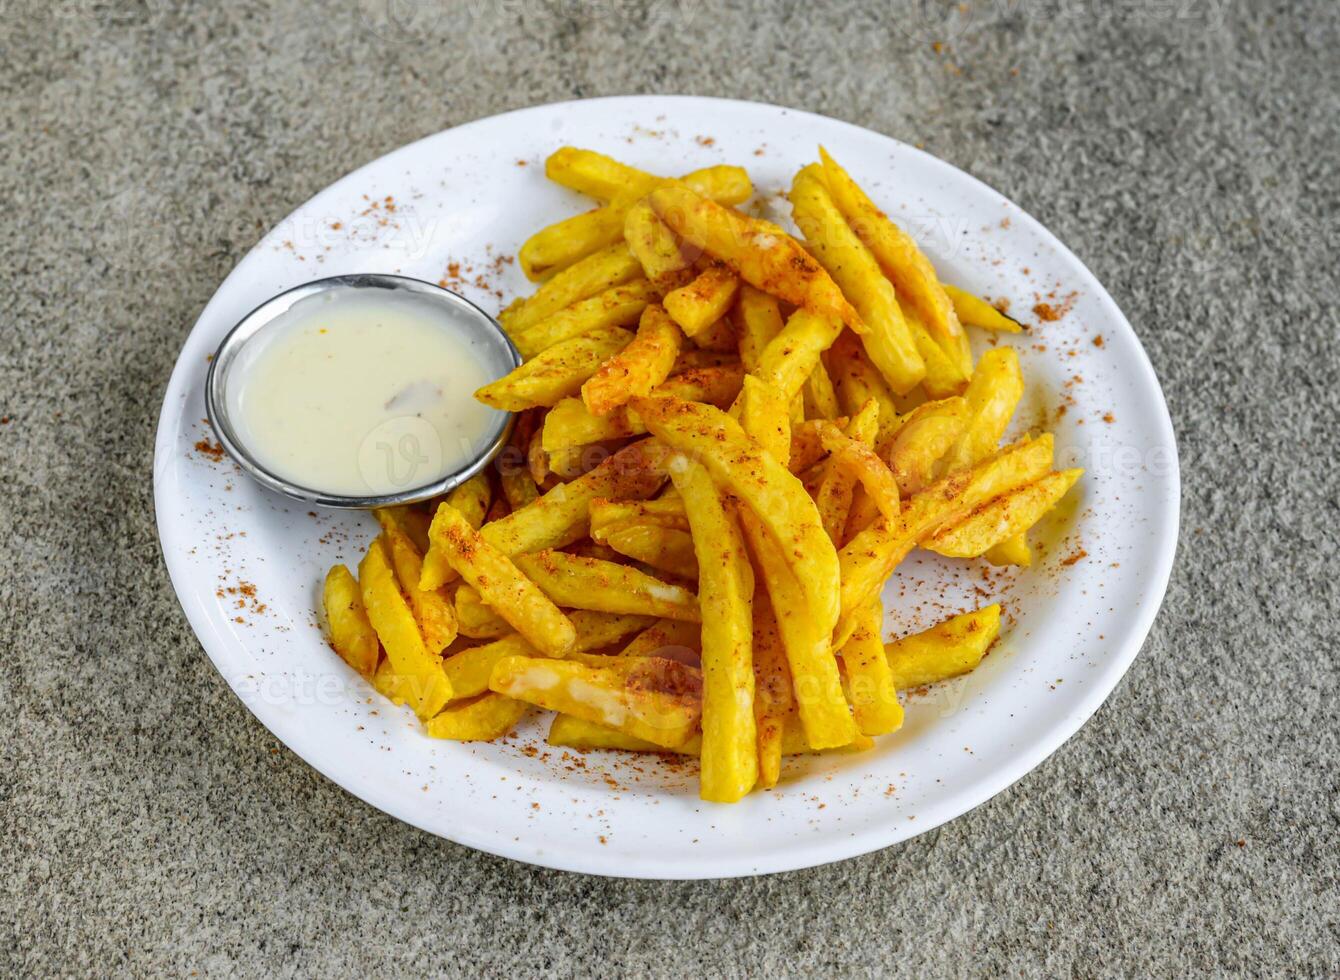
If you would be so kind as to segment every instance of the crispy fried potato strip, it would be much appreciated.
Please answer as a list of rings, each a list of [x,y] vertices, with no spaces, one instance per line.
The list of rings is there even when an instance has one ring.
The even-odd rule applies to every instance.
[[[951,301],[960,321],[964,324],[988,330],[1010,333],[1020,333],[1023,329],[1022,325],[992,305],[970,293],[946,284],[944,288]]]
[[[955,616],[926,631],[891,642],[885,648],[893,683],[899,691],[935,683],[974,670],[999,634],[1001,608],[997,603],[975,611]]]
[[[543,551],[514,557],[516,564],[554,602],[566,608],[644,615],[700,622],[697,596],[687,588],[664,581],[627,565],[555,551]]]
[[[576,395],[587,381],[600,370],[606,362],[628,346],[635,336],[629,331],[615,327],[600,327],[550,347],[524,363],[502,378],[478,389],[474,397],[491,407],[515,412],[539,406],[551,406],[566,397]]]
[[[323,603],[332,646],[344,661],[365,677],[371,677],[376,669],[380,653],[378,637],[367,615],[358,583],[347,567],[341,564],[332,567],[326,577],[323,589]]]
[[[632,341],[618,353],[608,358],[581,387],[581,398],[592,414],[602,417],[636,397],[644,397],[668,378],[685,338],[679,328],[662,307],[651,304],[643,311],[637,332]]]
[[[424,724],[430,737],[459,741],[489,741],[502,737],[512,730],[531,708],[530,704],[493,693],[487,693],[471,700],[452,704]]]

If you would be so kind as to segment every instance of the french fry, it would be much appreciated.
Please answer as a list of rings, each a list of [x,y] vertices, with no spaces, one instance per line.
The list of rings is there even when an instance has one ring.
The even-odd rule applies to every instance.
[[[649,204],[644,200],[632,205],[625,218],[624,235],[628,247],[639,263],[644,274],[662,296],[684,285],[693,278],[692,262],[685,254],[677,237],[654,212]]]
[[[809,470],[826,456],[827,452],[822,443],[819,427],[820,420],[813,420],[791,425],[792,436],[790,458],[788,465],[791,472],[799,474]],[[838,423],[843,424],[844,420],[838,419]]]
[[[670,476],[682,499],[690,522],[699,573],[703,687],[701,797],[708,801],[735,802],[747,794],[757,781],[758,773],[752,658],[752,619],[753,574],[738,523],[726,508],[706,469],[683,455],[670,460]]]
[[[916,311],[910,309],[905,311],[904,318],[913,336],[918,352],[922,356],[926,370],[921,386],[929,397],[935,399],[949,397],[962,392],[971,372],[966,373],[938,344]]]
[[[670,183],[657,188],[648,196],[653,209],[679,236],[727,265],[745,282],[795,305],[805,307],[817,316],[836,320],[860,332],[865,328],[861,318],[825,270],[793,239],[771,224],[727,208],[694,192],[692,188],[682,183]]]
[[[498,380],[482,387],[475,392],[476,399],[492,407],[508,411],[518,411],[539,406],[552,406],[565,397],[575,395],[606,361],[628,346],[634,335],[628,331],[615,327],[598,328],[550,347]]]
[[[454,570],[478,592],[481,599],[538,649],[550,656],[560,656],[572,649],[576,641],[575,629],[571,621],[550,601],[536,584],[525,576],[507,556],[473,529],[461,514],[449,505],[442,505],[434,518],[430,533],[433,544],[443,551]]]
[[[701,624],[679,620],[661,619],[645,629],[617,653],[620,658],[657,656],[669,659],[684,659],[683,654],[696,654],[701,648]]]
[[[873,455],[873,443],[878,431],[879,405],[872,397],[848,423],[845,435],[831,423],[821,421],[818,426],[821,442],[831,453],[815,498],[825,529],[837,547],[844,542],[858,476],[863,469],[874,470],[884,465],[876,456],[872,464],[868,457]],[[887,489],[876,488],[880,495],[871,497],[877,508],[881,504],[896,513],[898,498],[895,487],[891,497]],[[885,479],[877,475],[876,483]],[[853,443],[863,447],[858,450]]]
[[[555,453],[577,446],[645,434],[647,430],[637,413],[626,406],[616,408],[603,417],[595,416],[578,397],[559,401],[545,416],[542,442],[545,451]],[[741,389],[742,373],[738,364],[734,366],[721,366],[697,368],[672,376],[653,390],[652,395],[658,397],[665,396],[703,402],[723,407],[730,404]]]
[[[620,450],[587,474],[570,483],[558,485],[531,504],[514,512],[503,520],[485,526],[481,532],[483,539],[507,556],[573,544],[587,535],[589,528],[588,506],[593,498],[644,499],[653,495],[665,481],[669,451],[655,440],[642,440]]]
[[[870,250],[897,290],[925,321],[931,332],[962,375],[967,378],[972,372],[971,356],[963,329],[930,261],[920,250],[915,241],[879,210],[850,176],[824,149],[819,147],[825,183],[837,207]]]
[[[1052,469],[1053,439],[1049,433],[1034,439],[1022,439],[972,468],[950,474],[911,498],[895,520],[883,519],[848,542],[839,553],[841,572],[841,616],[834,632],[838,645],[847,642],[855,628],[858,616],[877,595],[893,569],[921,540],[945,524],[963,517],[988,500],[1042,478]]]
[[[752,375],[746,375],[739,400],[741,426],[756,439],[760,446],[784,466],[789,463],[791,448],[791,429],[786,398],[776,387]]]
[[[471,639],[494,639],[505,636],[513,632],[512,626],[483,602],[477,590],[468,585],[462,584],[455,590],[454,609],[461,635]]]
[[[669,749],[682,745],[695,735],[701,712],[701,677],[698,671],[675,661],[651,657],[636,659],[637,670],[593,667],[581,662],[512,656],[496,663],[489,682],[492,691],[601,724]]]
[[[793,217],[815,257],[828,272],[856,308],[866,327],[861,339],[866,351],[893,390],[901,393],[909,390],[922,380],[927,370],[895,295],[894,287],[885,277],[875,257],[852,229],[830,195],[820,166],[810,165],[796,174],[789,196],[793,209]]]
[[[384,540],[380,536],[373,541],[359,567],[359,583],[367,615],[402,685],[406,701],[420,718],[433,717],[452,696],[451,686],[442,668],[442,661],[426,647],[418,625],[395,576]]]
[[[526,702],[514,700],[498,694],[488,693],[469,701],[451,704],[424,724],[428,733],[433,738],[461,741],[490,741],[504,736],[520,721],[531,708]]]
[[[448,657],[443,664],[444,673],[450,679],[455,698],[474,697],[488,690],[488,682],[493,668],[499,660],[509,656],[539,657],[544,655],[518,634],[514,633],[488,643],[462,650]],[[637,630],[646,628],[653,622],[649,617],[611,614],[577,610],[570,617],[576,631],[576,640],[572,653],[581,653],[610,646]]]
[[[323,590],[323,603],[332,646],[344,661],[366,678],[370,678],[377,667],[380,651],[378,637],[367,615],[358,583],[345,565],[332,566],[326,577]]]
[[[606,530],[614,530],[631,525],[652,525],[687,532],[689,525],[683,502],[677,497],[644,501],[612,500],[605,498],[596,498],[590,502],[590,532],[592,539],[598,543],[604,543]]]
[[[598,723],[560,713],[555,716],[546,739],[550,745],[583,751],[592,750],[609,750],[645,753],[670,753],[690,757],[701,755],[702,739],[700,735],[692,737],[682,745],[669,749]],[[806,743],[804,733],[795,716],[790,716],[780,730],[777,742],[779,772],[781,756],[854,752],[869,750],[874,742],[866,736],[859,736],[849,745],[833,749],[815,750]],[[777,783],[775,777],[771,784],[765,784],[760,780],[759,787],[766,788]]]
[[[878,433],[874,444],[883,455],[899,422],[899,416],[892,393],[881,375],[865,354],[856,335],[844,330],[827,353],[828,372],[834,383],[841,412],[849,416],[856,415],[869,400],[874,399],[879,407]]]
[[[959,319],[963,324],[997,332],[1018,333],[1023,331],[1022,325],[992,305],[970,293],[945,283],[944,288]]]
[[[784,739],[788,718],[799,725],[791,676],[786,654],[775,615],[765,589],[758,589],[753,604],[753,667],[755,679],[755,712],[759,766],[759,786],[766,789],[775,786],[779,778]]]
[[[531,503],[540,496],[539,488],[526,465],[526,451],[535,432],[539,420],[536,410],[518,415],[508,447],[495,459],[495,468],[498,474],[500,488],[511,512]]]
[[[751,372],[779,389],[788,399],[800,393],[811,372],[820,361],[820,354],[830,346],[841,332],[841,322],[818,317],[805,310],[797,310],[787,321],[785,327],[766,347],[760,357],[757,369]]]
[[[899,491],[892,471],[876,454],[871,445],[861,439],[849,436],[831,422],[824,422],[818,427],[824,447],[830,451],[831,464],[849,470],[873,500],[885,518],[894,518],[899,512]],[[877,406],[871,401],[871,409],[866,418],[864,434],[873,439],[876,424]]]
[[[633,398],[646,396],[669,376],[684,339],[679,328],[662,307],[652,304],[643,311],[637,332],[632,341],[618,353],[608,359],[581,387],[581,397],[586,406],[594,415],[603,417]]]
[[[937,465],[946,453],[954,446],[967,425],[969,409],[965,399],[957,397],[924,403],[905,416],[894,433],[888,457],[900,492],[905,495],[915,494],[933,481]]]
[[[554,602],[563,607],[607,612],[646,615],[697,622],[700,618],[697,595],[686,588],[663,581],[631,567],[556,551],[542,551],[514,557],[515,564]]]
[[[671,379],[702,369],[729,368],[743,372],[742,364],[738,351],[726,352],[711,351],[696,347],[682,349],[671,372]]]
[[[985,552],[984,556],[991,564],[999,566],[1012,565],[1028,568],[1032,562],[1032,552],[1027,542],[1026,533],[1021,533],[995,544]]]
[[[742,282],[734,314],[738,329],[740,357],[746,371],[753,373],[757,371],[764,349],[783,330],[784,324],[777,299],[747,283]]]
[[[941,474],[973,465],[994,452],[1023,393],[1023,381],[1017,355],[1012,348],[998,347],[986,352],[980,360],[972,380],[963,396],[968,406],[968,417],[965,429],[941,463]]]
[[[982,555],[992,547],[1020,535],[1034,524],[1063,497],[1083,473],[1083,469],[1075,468],[1055,473],[989,501],[962,520],[950,526],[942,528],[923,542],[928,549],[949,557],[973,557]]]
[[[499,321],[510,335],[519,334],[566,309],[611,290],[642,278],[642,268],[626,244],[617,243],[592,254],[560,272],[541,286],[535,293],[499,315]],[[612,321],[590,325],[626,325]]]
[[[890,733],[902,726],[904,711],[897,697],[897,691],[881,637],[883,624],[883,605],[877,600],[867,607],[858,618],[854,632],[840,650],[846,676],[847,688],[857,729],[864,735],[873,736]]]
[[[650,189],[657,180],[655,176],[625,164],[598,152],[570,146],[564,146],[550,154],[545,163],[545,174],[548,179],[578,192],[605,202],[627,193]]]
[[[701,350],[707,351],[712,353],[731,354],[738,350],[738,342],[734,325],[728,317],[724,317],[711,323],[692,338],[692,342]]]
[[[816,418],[830,420],[838,418],[842,414],[839,406],[835,389],[821,358],[812,369],[802,389],[804,414],[806,418]]]
[[[723,317],[731,307],[739,290],[740,284],[739,278],[729,269],[720,265],[711,265],[691,282],[666,294],[663,301],[664,309],[689,337],[696,337]]]
[[[597,330],[635,326],[648,305],[657,301],[659,293],[646,279],[634,279],[578,301],[524,327],[510,328],[509,332],[518,351],[527,359],[533,358],[565,342]]]
[[[899,691],[931,684],[966,673],[976,668],[999,634],[1001,608],[998,603],[975,611],[955,616],[926,631],[897,640],[885,645],[892,681]]]
[[[692,537],[685,531],[649,524],[626,524],[609,529],[605,537],[607,545],[615,551],[660,571],[691,581],[697,581],[699,573]]]
[[[374,510],[374,515],[382,529],[383,537],[399,582],[417,621],[426,646],[431,654],[439,654],[456,639],[458,629],[456,615],[449,598],[438,589],[422,590],[418,587],[422,577],[423,558],[413,542],[403,529],[400,519],[387,509]]]
[[[649,191],[647,186],[639,186],[631,189],[600,208],[557,222],[532,235],[520,248],[517,257],[525,276],[533,281],[544,278],[621,239],[628,210]],[[694,172],[683,177],[683,184],[699,194],[731,204],[740,203],[750,196],[752,189],[747,173],[739,167],[717,166]]]
[[[486,474],[481,472],[460,484],[446,495],[445,502],[459,511],[473,528],[478,529],[482,526],[489,506],[491,491]],[[423,562],[418,588],[423,591],[435,590],[455,579],[456,574],[443,554],[434,546],[430,538]]]
[[[842,688],[827,624],[813,615],[800,576],[806,573],[805,567],[795,568],[784,551],[768,533],[754,512],[741,512],[741,523],[774,612],[792,680],[796,705],[809,744],[816,749],[849,744],[857,734]],[[831,545],[825,534],[824,541]]]
[[[753,512],[791,565],[803,564],[804,572],[799,585],[805,607],[817,630],[826,635],[831,629],[838,611],[838,569],[834,547],[824,531],[817,510],[799,480],[753,439],[727,414],[710,406],[664,398],[650,398],[637,400],[633,405],[657,439],[702,463],[720,485],[728,488]]]

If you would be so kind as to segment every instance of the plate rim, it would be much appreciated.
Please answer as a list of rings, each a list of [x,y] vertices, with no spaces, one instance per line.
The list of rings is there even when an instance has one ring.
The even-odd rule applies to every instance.
[[[1025,223],[1079,271],[1083,286],[1097,299],[1104,314],[1131,333],[1141,380],[1157,394],[1155,444],[1169,452],[1168,495],[1160,515],[1170,531],[1158,545],[1148,572],[1146,598],[1139,602],[1122,643],[1110,654],[1074,710],[1058,715],[1031,744],[1012,757],[1009,763],[973,782],[919,816],[915,830],[889,824],[854,835],[805,841],[761,858],[744,858],[708,869],[672,857],[633,862],[620,859],[593,860],[590,852],[566,848],[540,852],[510,840],[474,832],[472,826],[453,826],[449,834],[416,817],[396,794],[384,794],[355,775],[336,774],[317,752],[309,752],[300,725],[286,725],[278,709],[265,716],[256,705],[239,698],[254,718],[307,765],[363,802],[422,831],[469,848],[531,865],[605,877],[650,880],[710,880],[779,873],[810,868],[865,855],[919,836],[973,810],[1012,786],[1062,747],[1109,698],[1142,649],[1163,604],[1174,567],[1180,530],[1181,476],[1176,437],[1166,397],[1144,345],[1119,306],[1087,265],[1061,240],[1023,208],[967,171],[887,134],[834,117],[759,101],[688,95],[633,95],[559,101],[518,108],[464,122],[387,151],[325,186],[296,207],[283,220],[308,208],[316,198],[359,177],[389,158],[425,142],[513,116],[551,114],[570,107],[608,104],[679,105],[762,109],[834,125],[883,140],[951,172],[1013,207],[1011,218]],[[266,231],[219,283],[184,338],[165,389],[155,433],[153,480],[155,519],[159,548],[175,595],[200,646],[226,684],[220,643],[199,605],[187,599],[194,595],[183,551],[175,557],[166,542],[171,533],[164,473],[165,454],[177,449],[172,438],[178,398],[189,387],[186,349],[228,280],[262,248],[276,225]]]

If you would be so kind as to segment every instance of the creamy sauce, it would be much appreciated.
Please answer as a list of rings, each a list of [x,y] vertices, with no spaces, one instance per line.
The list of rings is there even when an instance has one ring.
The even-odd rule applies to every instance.
[[[502,374],[462,314],[414,294],[345,287],[301,300],[248,342],[230,371],[227,399],[238,437],[264,467],[287,481],[308,489],[344,496],[384,495],[420,488],[462,468],[484,449],[501,413],[474,400],[473,391]]]

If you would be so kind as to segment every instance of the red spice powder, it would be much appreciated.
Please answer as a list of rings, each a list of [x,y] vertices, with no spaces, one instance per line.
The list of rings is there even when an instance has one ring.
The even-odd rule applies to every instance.
[[[219,462],[223,460],[225,455],[225,451],[221,445],[206,439],[201,439],[194,444],[194,449],[199,453],[214,462]]]

